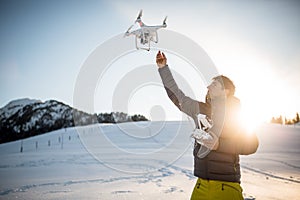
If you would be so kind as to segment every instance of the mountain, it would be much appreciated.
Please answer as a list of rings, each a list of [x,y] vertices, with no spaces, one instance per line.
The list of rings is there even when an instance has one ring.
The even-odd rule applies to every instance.
[[[144,121],[148,120],[144,116],[140,115],[128,116],[127,114],[118,112],[114,113],[94,114],[86,113],[73,108],[61,102],[55,100],[51,100],[43,102],[42,101],[25,98],[12,101],[2,108],[0,110],[0,143],[12,141],[25,138],[63,128],[77,126],[99,123],[117,123],[129,121]]]

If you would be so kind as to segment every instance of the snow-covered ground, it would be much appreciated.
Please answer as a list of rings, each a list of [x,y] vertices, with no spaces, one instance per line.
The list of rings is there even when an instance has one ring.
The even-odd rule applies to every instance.
[[[139,123],[107,124],[101,124],[82,127],[64,129],[23,140],[0,145],[0,199],[129,199],[189,199],[191,193],[196,180],[192,173],[193,165],[192,148],[193,142],[189,137],[192,126],[189,122],[137,122]],[[242,170],[242,185],[246,196],[254,196],[258,199],[264,200],[287,199],[300,199],[300,126],[288,127],[267,124],[260,127],[257,133],[260,140],[260,146],[256,154],[248,156],[241,156]]]

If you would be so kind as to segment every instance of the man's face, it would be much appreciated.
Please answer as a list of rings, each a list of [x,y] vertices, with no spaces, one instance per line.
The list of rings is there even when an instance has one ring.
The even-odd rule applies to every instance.
[[[213,80],[213,82],[207,87],[211,98],[213,98],[226,95],[226,91],[224,89],[222,85],[219,81],[215,80]]]

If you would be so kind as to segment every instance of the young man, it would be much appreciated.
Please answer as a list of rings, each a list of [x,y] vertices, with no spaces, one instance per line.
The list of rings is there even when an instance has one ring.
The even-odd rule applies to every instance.
[[[231,200],[243,200],[242,191],[240,184],[240,172],[239,155],[246,155],[255,153],[258,147],[258,140],[255,134],[244,134],[240,126],[238,116],[240,106],[240,102],[234,95],[235,87],[232,81],[228,78],[224,76],[218,76],[213,79],[211,84],[207,87],[208,91],[205,102],[200,102],[187,97],[178,87],[167,64],[167,59],[165,55],[159,51],[156,58],[156,62],[159,69],[159,73],[167,93],[172,102],[183,112],[193,118],[197,128],[201,128],[198,124],[197,114],[201,114],[206,115],[212,121],[212,125],[209,129],[210,138],[195,140],[194,155],[194,174],[198,179],[191,196],[191,200],[214,200],[218,199]],[[206,149],[209,151],[202,151]]]

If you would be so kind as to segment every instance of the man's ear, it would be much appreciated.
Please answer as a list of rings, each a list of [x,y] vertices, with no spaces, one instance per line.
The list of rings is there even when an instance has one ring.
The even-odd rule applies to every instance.
[[[229,89],[225,89],[226,98],[227,97],[228,97],[230,93],[230,90]]]

